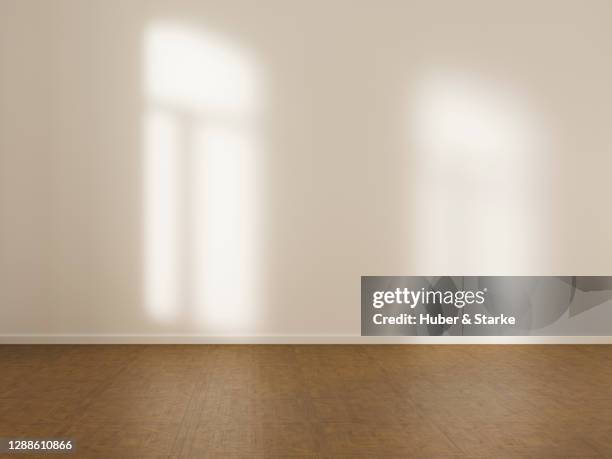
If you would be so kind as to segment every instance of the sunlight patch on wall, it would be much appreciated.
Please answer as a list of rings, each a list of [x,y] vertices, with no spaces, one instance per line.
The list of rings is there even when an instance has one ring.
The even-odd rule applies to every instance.
[[[244,53],[222,38],[185,26],[170,24],[158,24],[147,29],[145,74],[148,98],[158,103],[167,104],[178,109],[219,115],[231,113],[240,116],[244,116],[255,108],[256,100],[256,77],[253,65]]]
[[[257,210],[256,158],[258,97],[258,72],[252,59],[228,41],[195,28],[162,22],[150,25],[145,34],[144,62],[146,95],[145,158],[146,169],[145,200],[146,265],[145,270],[146,306],[152,317],[166,323],[183,317],[199,331],[216,334],[239,333],[248,330],[256,316],[255,263],[257,248],[256,224]]]
[[[176,317],[176,305],[178,290],[178,262],[176,249],[178,242],[178,169],[179,142],[177,120],[161,111],[151,110],[145,117],[145,149],[147,153],[145,165],[145,194],[146,198],[145,217],[145,300],[149,310],[156,320],[167,321]]]
[[[255,262],[255,244],[254,237],[255,223],[254,180],[253,176],[255,153],[251,133],[217,125],[202,127],[196,134],[192,178],[194,185],[192,214],[194,218],[194,236],[193,243],[195,258],[193,268],[196,304],[201,305],[197,310],[197,318],[215,329],[223,328],[223,324],[244,325],[251,323],[255,312],[251,306],[256,297],[255,290],[255,274],[252,270]]]
[[[413,255],[417,268],[425,274],[498,274],[529,273],[537,263],[547,257],[547,218],[545,214],[548,200],[548,184],[545,178],[549,149],[547,136],[541,120],[530,106],[528,98],[500,83],[461,73],[436,73],[422,80],[411,100],[410,113],[411,146],[414,153],[414,173],[409,192],[414,196],[414,218],[410,224],[414,233]]]

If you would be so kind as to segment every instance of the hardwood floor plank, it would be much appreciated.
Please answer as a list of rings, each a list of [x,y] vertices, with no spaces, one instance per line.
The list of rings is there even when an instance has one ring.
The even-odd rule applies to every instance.
[[[612,457],[612,346],[220,346],[43,346],[0,346],[0,437],[74,437],[81,457],[162,457],[167,458],[238,457],[373,457],[466,458]]]

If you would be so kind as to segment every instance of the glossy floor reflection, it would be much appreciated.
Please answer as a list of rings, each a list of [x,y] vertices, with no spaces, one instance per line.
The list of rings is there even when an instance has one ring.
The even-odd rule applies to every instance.
[[[0,346],[0,437],[69,437],[75,440],[79,457],[174,457],[383,457],[454,458],[501,457],[505,458],[612,457],[612,346],[226,346]]]

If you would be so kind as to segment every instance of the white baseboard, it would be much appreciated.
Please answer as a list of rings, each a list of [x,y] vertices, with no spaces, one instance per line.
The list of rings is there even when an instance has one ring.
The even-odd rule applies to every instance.
[[[417,336],[397,337],[393,336],[367,337],[356,335],[267,335],[233,336],[180,335],[98,334],[64,334],[60,335],[26,334],[20,334],[8,335],[0,335],[0,344],[428,344],[548,344],[612,344],[612,336],[455,336]]]

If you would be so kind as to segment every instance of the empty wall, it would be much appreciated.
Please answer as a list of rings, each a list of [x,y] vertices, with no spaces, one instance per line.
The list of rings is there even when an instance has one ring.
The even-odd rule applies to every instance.
[[[0,334],[358,335],[360,275],[612,275],[612,204],[610,198],[612,91],[612,7],[608,1],[569,2],[334,1],[67,1],[0,0]]]

